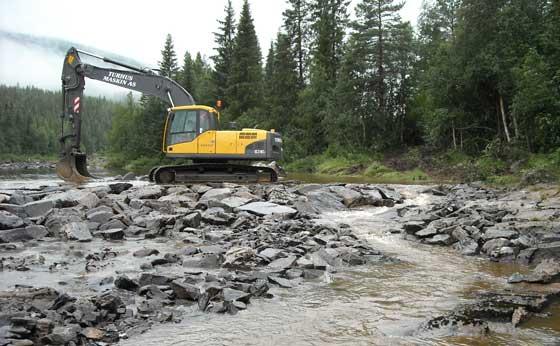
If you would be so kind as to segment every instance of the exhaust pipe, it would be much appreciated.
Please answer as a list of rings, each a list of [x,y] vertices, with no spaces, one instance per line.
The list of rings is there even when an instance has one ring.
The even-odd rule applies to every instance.
[[[56,172],[58,176],[62,179],[66,181],[80,184],[85,182],[94,177],[88,172],[87,165],[87,158],[86,154],[78,151],[69,151],[63,153],[61,159],[57,162],[56,167]]]

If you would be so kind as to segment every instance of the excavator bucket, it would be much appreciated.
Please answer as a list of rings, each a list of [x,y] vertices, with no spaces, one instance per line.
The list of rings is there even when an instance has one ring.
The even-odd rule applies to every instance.
[[[87,167],[87,159],[86,154],[79,152],[66,152],[56,165],[56,171],[58,176],[63,180],[75,183],[82,183],[94,177],[88,172]]]

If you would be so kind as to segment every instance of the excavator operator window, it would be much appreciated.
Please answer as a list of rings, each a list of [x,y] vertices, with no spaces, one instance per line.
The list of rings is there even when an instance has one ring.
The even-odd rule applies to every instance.
[[[195,139],[199,135],[208,130],[215,130],[217,127],[216,117],[208,111],[202,109],[198,110],[179,110],[174,113],[172,117],[171,125],[169,129],[169,140],[167,145],[172,145],[183,142],[189,142]]]
[[[169,145],[171,145],[182,142],[188,142],[193,140],[197,135],[197,110],[182,110],[180,111],[176,111],[172,119],[170,130]]]

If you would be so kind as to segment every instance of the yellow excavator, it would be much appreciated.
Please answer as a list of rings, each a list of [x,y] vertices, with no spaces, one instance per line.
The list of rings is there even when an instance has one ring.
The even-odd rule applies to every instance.
[[[162,149],[167,157],[193,160],[191,165],[171,165],[154,167],[149,173],[150,180],[162,184],[203,182],[275,182],[279,175],[275,169],[265,166],[255,166],[250,162],[259,161],[270,162],[280,160],[283,152],[281,135],[273,130],[268,131],[259,129],[220,130],[220,113],[214,108],[196,104],[191,94],[173,80],[159,74],[154,70],[137,67],[71,47],[64,58],[62,74],[63,107],[61,133],[61,156],[56,168],[58,176],[64,180],[79,183],[94,178],[88,171],[86,154],[80,150],[81,128],[81,120],[85,77],[157,97],[170,105],[163,130]],[[82,62],[79,54],[87,55],[109,64],[119,66],[126,69],[116,69],[97,66]]]

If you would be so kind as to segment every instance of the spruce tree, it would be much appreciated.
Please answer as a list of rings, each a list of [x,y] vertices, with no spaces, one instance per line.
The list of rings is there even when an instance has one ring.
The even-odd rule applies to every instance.
[[[240,116],[246,114],[247,120],[253,122],[258,119],[251,119],[256,111],[262,104],[262,67],[261,65],[262,57],[250,10],[249,2],[246,0],[244,1],[234,42],[231,71],[226,96],[226,101],[229,105],[229,114],[233,120]]]
[[[159,67],[161,75],[168,77],[175,80],[178,69],[176,54],[174,48],[173,40],[171,34],[167,34],[165,42],[164,47],[161,52],[162,57],[159,63]]]
[[[298,111],[299,116],[295,119],[294,134],[297,138],[302,138],[300,147],[303,152],[297,155],[308,155],[323,152],[331,141],[326,137],[327,129],[323,124],[329,117],[334,116],[334,89],[340,64],[340,59],[342,55],[343,40],[347,19],[347,8],[350,1],[344,0],[313,0],[309,6],[314,20],[311,24],[312,33],[310,74],[310,84],[299,94]]]
[[[309,5],[307,0],[288,0],[289,8],[283,13],[284,19],[284,27],[288,36],[291,41],[291,47],[294,53],[294,58],[297,64],[298,80],[298,86],[300,89],[305,86],[308,69],[309,40],[310,38],[310,18]]]
[[[225,9],[225,18],[222,20],[217,20],[220,25],[219,32],[214,33],[215,38],[214,41],[217,45],[216,49],[217,54],[211,57],[214,63],[214,68],[213,79],[216,87],[215,96],[219,99],[224,99],[228,86],[228,82],[231,69],[235,32],[235,25],[234,12],[231,1],[229,0]]]
[[[269,51],[266,67],[265,84],[266,88],[267,112],[267,127],[274,128],[281,132],[287,131],[290,127],[295,116],[296,110],[298,91],[298,77],[297,64],[292,51],[290,40],[286,34],[282,33],[278,33],[276,41]]]
[[[349,0],[314,0],[311,4],[310,9],[315,19],[311,26],[313,35],[312,49],[313,61],[313,65],[321,69],[327,78],[333,82],[336,78],[336,73],[339,67],[340,59],[342,55],[343,40],[347,22],[347,9],[349,4]]]
[[[196,92],[194,82],[193,62],[190,53],[186,50],[183,61],[183,65],[178,79],[181,85],[193,96]]]
[[[193,68],[194,85],[194,89],[196,90],[195,96],[198,104],[201,104],[213,106],[215,101],[216,101],[214,91],[215,93],[215,87],[214,82],[212,76],[213,71],[207,62],[202,56],[199,51],[193,62],[192,68]]]
[[[370,92],[376,99],[376,107],[377,111],[381,117],[387,117],[389,102],[387,95],[389,89],[387,83],[388,75],[387,67],[389,63],[387,56],[392,47],[396,42],[392,36],[395,36],[397,28],[401,21],[399,13],[405,3],[398,3],[394,0],[364,0],[356,6],[356,13],[357,19],[352,24],[354,31],[353,35],[356,37],[357,44],[363,46],[366,54],[363,58],[369,61],[375,61],[375,72],[370,81]]]

